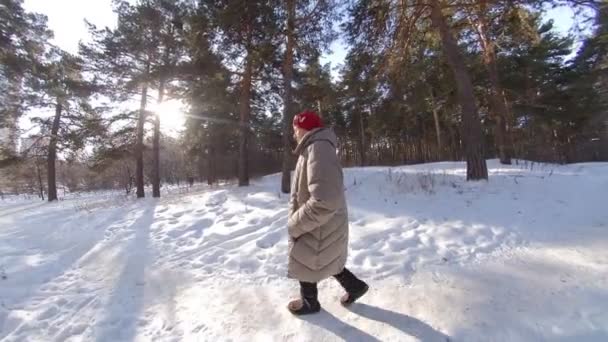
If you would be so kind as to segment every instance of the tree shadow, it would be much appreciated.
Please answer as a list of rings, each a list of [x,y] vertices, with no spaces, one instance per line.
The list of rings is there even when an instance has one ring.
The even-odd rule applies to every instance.
[[[150,227],[154,221],[155,206],[149,206],[142,214],[130,227],[134,232],[130,242],[124,247],[125,261],[122,271],[117,278],[115,286],[106,305],[106,316],[99,321],[96,327],[97,333],[96,341],[100,342],[113,341],[132,341],[136,337],[138,318],[144,307],[144,297],[146,270],[149,260]]]
[[[357,303],[350,307],[351,311],[359,315],[369,319],[388,324],[401,331],[422,341],[437,341],[443,342],[450,341],[450,337],[425,323],[417,319],[407,315],[392,311],[365,304]]]
[[[332,333],[345,341],[380,341],[375,337],[359,329],[340,320],[330,313],[324,310],[314,315],[301,317],[302,319],[314,325],[322,328]]]
[[[6,267],[7,279],[2,280],[3,292],[3,297],[0,303],[6,310],[0,309],[0,327],[5,326],[4,330],[0,328],[0,340],[11,333],[7,321],[12,308],[22,307],[27,308],[34,304],[36,298],[44,296],[44,286],[56,283],[61,280],[63,275],[75,268],[82,259],[102,242],[106,228],[116,222],[118,216],[114,214],[108,215],[99,220],[83,226],[79,226],[82,221],[78,221],[77,214],[71,209],[59,208],[51,213],[41,214],[37,212],[28,215],[27,220],[23,220],[24,216],[16,216],[15,224],[4,229],[0,237],[3,243],[0,247],[0,268]],[[27,263],[24,256],[31,255],[36,258],[41,258],[39,263]],[[18,328],[20,324],[14,323],[10,327]],[[22,322],[22,318],[15,318],[15,322]],[[70,238],[66,239],[64,234],[71,234]]]
[[[44,206],[48,204],[48,202],[42,201],[41,202],[29,203],[24,204],[22,203],[11,204],[7,205],[3,205],[0,209],[0,217],[6,217],[29,210]]]

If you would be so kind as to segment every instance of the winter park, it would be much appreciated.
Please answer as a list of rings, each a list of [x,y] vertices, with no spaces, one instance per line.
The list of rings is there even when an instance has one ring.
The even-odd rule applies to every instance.
[[[0,342],[292,341],[608,341],[608,3],[603,0],[263,0],[0,0]]]

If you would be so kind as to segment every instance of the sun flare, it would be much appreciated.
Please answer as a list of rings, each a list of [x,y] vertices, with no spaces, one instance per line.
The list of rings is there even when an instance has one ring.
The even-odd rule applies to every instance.
[[[163,102],[152,107],[152,111],[159,116],[160,120],[160,126],[161,130],[165,133],[176,133],[183,130],[185,121],[184,105],[181,101],[177,100],[168,100]]]

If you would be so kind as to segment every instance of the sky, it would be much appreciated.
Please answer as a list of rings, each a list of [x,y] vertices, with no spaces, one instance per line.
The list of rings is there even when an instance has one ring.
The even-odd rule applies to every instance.
[[[111,0],[24,0],[24,8],[29,11],[41,13],[47,15],[48,19],[48,25],[55,33],[54,43],[65,50],[75,54],[78,50],[78,42],[82,39],[86,39],[88,35],[84,21],[86,19],[96,25],[103,27],[107,26],[114,27],[116,20],[116,16],[112,11]]]
[[[106,26],[112,28],[116,26],[116,16],[112,10],[112,0],[24,0],[24,7],[27,11],[45,14],[48,18],[48,27],[54,31],[53,43],[66,51],[73,53],[78,53],[78,45],[80,41],[87,41],[88,35],[85,23],[85,19],[101,28]],[[571,29],[574,23],[572,10],[565,7],[552,10],[547,13],[547,19],[553,19],[559,32],[566,33]],[[347,53],[346,44],[340,38],[331,45],[331,52],[324,55],[320,60],[324,64],[331,61],[332,69],[343,63]],[[164,106],[165,110],[170,112],[165,117],[161,116],[161,125],[174,133],[181,128],[183,121],[176,121],[175,119],[181,111],[182,105],[178,102]],[[31,128],[31,124],[25,116],[20,122],[21,128],[27,130]]]

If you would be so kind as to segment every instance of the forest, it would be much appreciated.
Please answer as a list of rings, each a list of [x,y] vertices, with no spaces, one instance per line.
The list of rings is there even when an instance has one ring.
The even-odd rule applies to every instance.
[[[0,0],[0,131],[5,133],[0,150],[0,195],[29,194],[51,202],[69,192],[117,189],[141,197],[160,197],[162,186],[226,182],[247,186],[252,178],[282,171],[281,191],[290,192],[290,172],[295,164],[291,123],[294,115],[304,110],[315,110],[339,137],[339,154],[344,166],[402,165],[440,161],[467,161],[467,181],[488,180],[486,160],[495,158],[505,165],[522,162],[569,163],[608,160],[608,4],[599,0],[276,0],[254,1],[224,0],[113,0],[117,23],[112,29],[87,22],[87,38],[81,42],[78,54],[72,54],[51,43],[53,36],[45,15],[26,11],[21,0]],[[577,28],[569,34],[559,34],[543,13],[560,5],[573,9]],[[174,114],[186,116],[180,134],[167,134],[159,118]],[[343,64],[321,63],[336,41],[342,41],[347,53]],[[183,103],[183,113],[162,113],[166,101]],[[17,123],[27,117],[34,129],[22,130]]]

